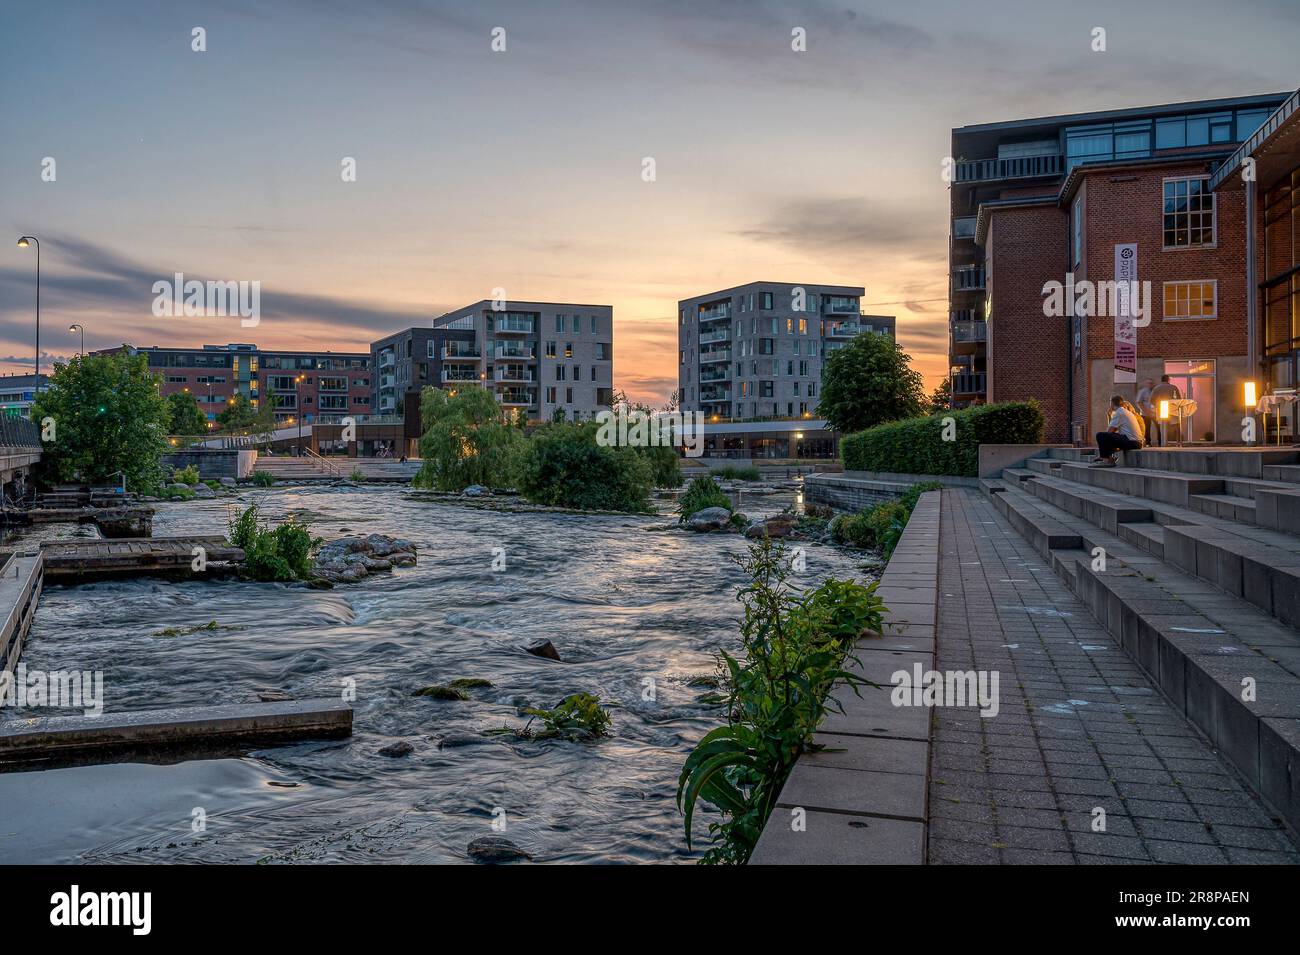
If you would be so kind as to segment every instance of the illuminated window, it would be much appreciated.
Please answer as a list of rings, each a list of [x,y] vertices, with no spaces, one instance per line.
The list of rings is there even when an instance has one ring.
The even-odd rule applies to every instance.
[[[1214,213],[1215,209],[1215,196],[1209,191],[1207,179],[1199,178],[1166,179],[1163,184],[1163,220],[1164,248],[1169,249],[1212,245],[1215,240]]]

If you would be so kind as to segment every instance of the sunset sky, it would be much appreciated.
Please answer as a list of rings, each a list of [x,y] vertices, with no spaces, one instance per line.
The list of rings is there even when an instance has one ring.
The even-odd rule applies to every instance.
[[[952,126],[1040,115],[1295,89],[1300,6],[1295,0],[1066,3],[924,0],[909,3],[734,0],[462,2],[304,0],[0,2],[0,371],[31,370],[35,255],[13,244],[25,232],[42,241],[42,348],[53,359],[76,353],[70,322],[84,323],[88,350],[128,341],[137,345],[253,342],[263,347],[365,350],[371,340],[505,289],[511,299],[612,304],[615,315],[615,382],[635,397],[660,403],[676,385],[676,300],[754,280],[866,285],[865,310],[899,315],[899,337],[933,387],[946,366],[946,189],[940,175]],[[261,281],[262,325],[242,329],[237,318],[155,318],[151,284],[180,271],[188,278]],[[807,29],[807,53],[790,50],[793,27]],[[1092,29],[1107,29],[1107,52],[1092,52]],[[207,52],[191,50],[193,27],[205,28]],[[506,52],[491,50],[493,27],[506,29]],[[357,182],[340,177],[344,157],[356,158]],[[55,158],[57,181],[41,181],[43,158]],[[654,157],[657,179],[642,181],[642,157]]]

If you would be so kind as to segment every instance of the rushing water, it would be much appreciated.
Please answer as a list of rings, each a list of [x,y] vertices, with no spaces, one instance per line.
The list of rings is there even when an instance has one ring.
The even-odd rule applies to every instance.
[[[419,565],[330,590],[236,581],[175,583],[151,578],[45,589],[23,660],[31,669],[103,670],[107,711],[257,701],[259,693],[281,691],[295,698],[338,697],[346,679],[356,680],[354,735],[346,740],[307,742],[259,750],[244,757],[191,760],[172,765],[122,764],[0,773],[0,862],[466,861],[465,847],[504,812],[506,836],[544,862],[689,860],[673,796],[686,751],[720,716],[686,680],[712,671],[716,650],[736,648],[740,573],[728,558],[745,547],[740,535],[693,535],[666,529],[664,517],[512,513],[473,509],[396,487],[279,489],[244,494],[272,518],[300,513],[326,541],[349,533],[383,533],[409,538],[419,546]],[[448,731],[523,725],[515,710],[521,702],[547,706],[578,690],[596,694],[612,708],[612,737],[595,743],[494,741],[486,745],[440,749],[436,738]],[[156,535],[224,532],[230,500],[158,504]],[[812,543],[799,584],[810,587],[827,576],[864,577],[852,556]],[[412,696],[419,687],[462,677],[486,677],[495,685],[464,703]],[[774,512],[792,501],[788,495],[741,500],[750,516]],[[527,655],[520,646],[543,636],[554,641],[562,663]],[[397,759],[376,755],[381,747],[402,738],[416,745],[413,754]],[[159,631],[213,622],[225,629],[167,637]],[[493,547],[505,550],[506,571],[492,572]],[[206,832],[190,828],[196,808],[206,814]],[[642,699],[651,680],[655,699]]]

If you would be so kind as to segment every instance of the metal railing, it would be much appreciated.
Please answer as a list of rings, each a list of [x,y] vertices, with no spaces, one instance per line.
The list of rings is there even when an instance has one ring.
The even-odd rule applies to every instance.
[[[987,341],[987,324],[982,321],[953,321],[951,325],[953,340],[958,343],[970,343]]]
[[[951,379],[951,391],[953,395],[959,395],[980,394],[986,392],[986,375],[982,373],[962,373],[953,375]]]
[[[1062,175],[1064,171],[1064,157],[1060,154],[965,161],[957,162],[955,170],[955,182],[960,183],[1025,178],[1033,178]]]
[[[985,272],[983,266],[973,266],[971,267],[961,267],[954,270],[953,275],[954,288],[961,291],[976,290],[982,290],[985,286]]]
[[[333,476],[339,478],[343,477],[342,470],[332,462],[328,460],[309,447],[302,447],[302,454],[315,464],[325,470]]]
[[[33,448],[39,450],[41,446],[40,429],[36,423],[26,418],[16,416],[2,415],[0,419],[0,446],[8,448]]]

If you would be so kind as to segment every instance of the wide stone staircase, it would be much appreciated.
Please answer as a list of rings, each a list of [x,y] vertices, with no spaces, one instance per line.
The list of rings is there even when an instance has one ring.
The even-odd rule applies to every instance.
[[[1205,735],[1292,828],[1300,831],[1300,455],[1293,449],[1151,449],[1124,454],[1117,468],[1090,468],[1094,450],[1057,448],[982,483],[998,510],[1040,553],[1176,707]]]
[[[326,482],[348,479],[357,471],[365,481],[408,483],[420,469],[421,463],[418,459],[402,462],[398,459],[376,458],[352,458],[337,456],[323,457],[311,455],[295,456],[259,456],[255,464],[255,471],[267,472],[279,480],[290,482]]]

